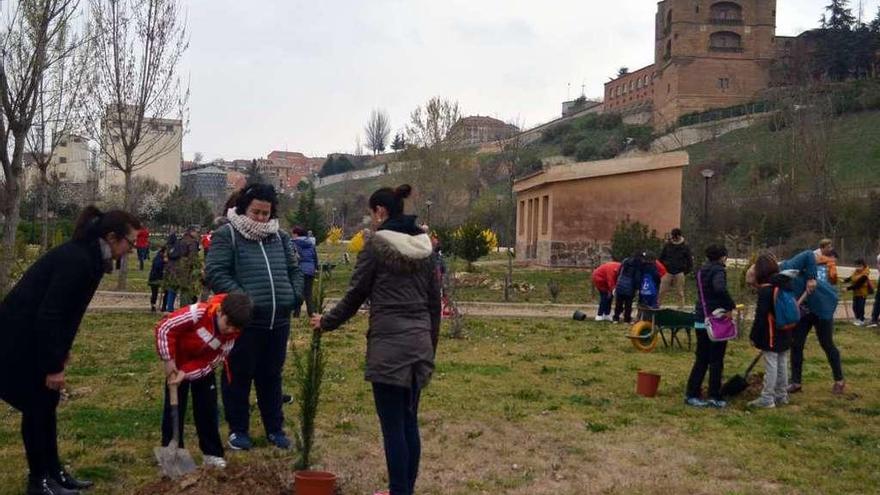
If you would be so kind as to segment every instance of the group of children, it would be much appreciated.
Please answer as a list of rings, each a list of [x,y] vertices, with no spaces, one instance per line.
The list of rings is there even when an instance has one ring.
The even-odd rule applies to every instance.
[[[638,295],[638,305],[653,308],[659,306],[659,291],[661,279],[666,272],[665,267],[650,252],[635,253],[621,262],[613,261],[602,264],[592,273],[592,281],[600,297],[600,302],[596,321],[611,321],[619,324],[622,315],[624,323],[632,323],[632,308],[634,300]],[[614,315],[611,317],[612,303],[614,303]]]

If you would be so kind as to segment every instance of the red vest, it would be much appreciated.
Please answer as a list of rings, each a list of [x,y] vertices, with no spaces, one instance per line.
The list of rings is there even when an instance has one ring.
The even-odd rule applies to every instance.
[[[240,333],[222,335],[216,327],[216,315],[221,303],[226,296],[223,294],[212,297],[207,303],[198,303],[183,308],[167,316],[156,326],[155,333],[157,352],[163,361],[174,360],[178,369],[186,373],[186,380],[196,380],[209,374],[213,368],[227,357]]]

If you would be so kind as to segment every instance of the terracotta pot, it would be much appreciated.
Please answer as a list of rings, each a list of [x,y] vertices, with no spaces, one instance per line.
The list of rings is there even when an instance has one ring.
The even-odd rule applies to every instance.
[[[642,371],[638,371],[636,389],[636,393],[642,396],[651,398],[656,396],[661,377],[659,374],[656,374]]]
[[[334,495],[336,486],[336,475],[328,472],[314,471],[297,471],[295,474],[295,495]]]

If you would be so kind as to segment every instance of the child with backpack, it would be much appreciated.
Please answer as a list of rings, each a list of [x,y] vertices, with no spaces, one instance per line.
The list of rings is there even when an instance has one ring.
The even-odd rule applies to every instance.
[[[640,253],[636,253],[631,257],[625,259],[621,264],[613,294],[615,299],[615,307],[613,319],[613,323],[619,323],[621,314],[623,313],[625,323],[631,323],[632,319],[632,305],[636,292],[638,288],[637,284],[641,281],[641,271],[642,261]]]
[[[652,253],[642,253],[641,257],[642,261],[640,270],[641,274],[639,289],[639,305],[651,308],[657,308],[659,305],[659,289],[662,275],[660,272],[656,258]]]
[[[225,360],[241,333],[251,320],[253,305],[248,295],[237,293],[215,295],[206,303],[199,303],[184,307],[165,317],[155,328],[155,335],[157,352],[164,363],[166,382],[162,426],[162,445],[167,447],[173,436],[172,412],[169,393],[177,393],[179,408],[178,420],[179,444],[183,448],[183,422],[186,415],[186,401],[191,390],[193,401],[193,414],[200,447],[204,456],[204,465],[223,469],[226,465],[220,432],[214,367]]]
[[[800,318],[799,303],[795,298],[790,285],[791,279],[788,275],[780,273],[778,262],[772,254],[762,254],[756,260],[753,271],[758,290],[758,298],[750,338],[754,346],[762,351],[765,368],[764,385],[761,395],[747,405],[753,408],[774,408],[788,403],[788,359],[793,340],[793,333]]]
[[[863,326],[866,324],[865,319],[865,309],[866,299],[868,295],[873,294],[874,290],[870,277],[870,270],[864,259],[860,258],[856,260],[856,270],[851,276],[844,279],[845,282],[850,284],[845,290],[853,292],[853,311],[855,319],[854,326]]]

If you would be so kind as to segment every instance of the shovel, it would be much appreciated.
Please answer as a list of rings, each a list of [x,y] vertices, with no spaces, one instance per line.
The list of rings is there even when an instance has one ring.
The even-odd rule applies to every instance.
[[[732,397],[739,394],[748,388],[748,383],[747,379],[752,370],[764,353],[759,353],[754,359],[746,370],[744,375],[736,375],[723,384],[721,391],[721,395],[727,397]]]
[[[196,470],[196,465],[190,453],[185,449],[179,448],[179,440],[180,436],[179,427],[178,386],[177,384],[168,383],[168,389],[171,412],[171,417],[173,432],[172,440],[167,447],[158,447],[154,448],[154,454],[159,465],[160,469],[162,475],[171,478],[177,478]]]

